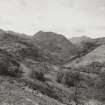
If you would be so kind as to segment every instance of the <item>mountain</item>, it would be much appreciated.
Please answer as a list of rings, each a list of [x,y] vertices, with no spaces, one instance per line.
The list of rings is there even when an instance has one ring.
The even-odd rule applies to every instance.
[[[84,38],[83,39],[85,38],[86,40],[85,39],[86,42],[84,47],[84,51],[86,52],[80,52],[85,54],[81,55],[83,56],[79,56],[75,59],[73,59],[75,60],[67,64],[68,66],[73,65],[78,66],[82,65],[83,66],[90,64],[93,62],[105,62],[105,58],[104,60],[105,56],[105,50],[104,52],[105,46],[105,38],[104,37],[102,38],[91,39],[87,37],[82,37]],[[76,39],[76,41],[75,38],[72,39],[75,40],[75,41],[72,42],[77,43],[83,42],[83,40],[82,41],[81,37],[77,38]],[[82,47],[84,43],[81,43]],[[87,51],[88,50],[90,51]]]
[[[94,39],[97,44],[100,45],[105,44],[105,37],[101,37],[103,38],[98,38]]]
[[[86,53],[92,50],[92,48],[93,50],[95,46],[96,48],[96,41],[95,40],[90,38],[91,37],[84,36],[80,36],[82,37],[74,37],[69,40],[74,44],[75,44],[75,45],[80,51],[80,53],[85,51]]]
[[[36,34],[33,36],[29,36],[25,34],[13,32],[14,31],[8,31],[0,30],[0,105],[7,105],[5,104],[12,105],[12,104],[21,105],[67,105],[75,103],[78,105],[78,101],[82,104],[84,104],[80,102],[90,103],[88,102],[96,102],[95,104],[99,102],[104,102],[105,98],[104,94],[105,84],[104,85],[105,77],[104,73],[105,69],[105,64],[104,66],[105,58],[105,53],[104,48],[105,50],[105,44],[103,43],[97,44],[99,40],[93,39],[96,41],[89,41],[85,43],[82,43],[84,46],[82,51],[80,52],[78,51],[79,49],[76,45],[71,42],[62,35],[54,33],[55,32],[45,32],[41,31]],[[79,67],[81,64],[83,67]]]
[[[0,36],[0,49],[7,51],[7,52],[16,58],[21,59],[19,60],[24,60],[26,58],[32,58],[37,60],[38,56],[42,56],[40,55],[38,55],[40,50],[39,49],[37,45],[36,46],[34,42],[34,45],[31,40],[24,37],[24,39],[22,35],[18,36],[20,35],[17,33],[14,34],[13,32],[12,34],[9,32],[1,31]],[[34,53],[31,53],[32,52]]]
[[[39,31],[39,32],[35,34],[33,38],[34,38],[35,42],[38,42],[42,49],[43,49],[47,52],[52,56],[52,58],[56,59],[57,62],[58,60],[58,62],[63,64],[64,63],[71,59],[72,57],[76,56],[76,55],[78,51],[78,50],[74,44],[73,44],[67,39],[62,35],[54,33],[55,32],[47,32]]]
[[[6,50],[9,53],[16,58],[20,59],[21,60],[29,59],[33,59],[39,62],[41,61],[45,62],[49,62],[53,64],[57,63],[56,59],[53,59],[52,55],[46,52],[44,49],[40,48],[40,43],[36,42],[38,41],[33,40],[33,37],[27,35],[14,32],[10,31],[5,31],[1,30],[0,33],[0,49]]]
[[[60,87],[56,81],[55,81],[57,70],[55,70],[55,66],[56,58],[54,62],[52,55],[49,52],[49,56],[48,53],[43,49],[41,49],[40,43],[36,42],[38,41],[33,40],[33,37],[25,35],[25,34],[16,33],[11,31],[8,31],[0,30],[0,99],[2,99],[6,101],[6,103],[2,103],[5,102],[0,100],[0,104],[6,104],[10,102],[12,100],[16,103],[21,101],[20,97],[22,97],[27,94],[28,94],[28,97],[26,96],[23,98],[22,99],[23,104],[25,102],[26,105],[32,103],[32,105],[36,105],[35,101],[33,100],[40,100],[37,102],[41,102],[40,105],[46,105],[48,104],[53,105],[61,103],[68,103],[72,94],[71,93],[66,87],[66,89],[61,85]],[[38,97],[34,96],[33,92],[34,90],[39,91],[43,96],[43,102],[40,98],[40,94]],[[31,88],[31,92],[29,94],[27,93],[25,94],[26,91],[24,90],[22,94],[22,89],[26,87],[30,91]],[[23,88],[17,87],[17,83],[19,87],[19,85],[22,83],[23,83]],[[8,91],[11,88],[11,91],[8,93],[4,93]],[[13,80],[10,84],[11,78],[13,78]],[[8,84],[9,88],[5,88]],[[5,78],[7,78],[9,79],[5,81]],[[13,81],[17,81],[17,80],[19,81],[14,83]],[[30,95],[31,99],[28,99],[28,98]],[[5,89],[3,91],[2,88],[3,88]],[[27,99],[28,100],[30,101],[28,103]],[[12,90],[14,88],[16,89]],[[21,105],[20,102],[19,105]],[[48,77],[50,76],[51,78]],[[51,79],[54,78],[53,80]],[[8,95],[11,94],[10,96]],[[12,101],[11,104],[13,103]],[[3,81],[3,85],[2,83]],[[9,96],[9,100],[8,98]]]
[[[70,38],[70,41],[74,44],[82,44],[82,42],[92,42],[94,40],[89,37],[85,36],[80,36],[82,37],[74,37]]]

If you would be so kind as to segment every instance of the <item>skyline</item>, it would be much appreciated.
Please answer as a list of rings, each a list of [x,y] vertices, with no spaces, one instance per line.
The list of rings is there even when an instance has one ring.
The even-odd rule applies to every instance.
[[[97,37],[101,37],[105,36],[105,0],[90,0],[92,1],[86,0],[30,0],[32,1],[28,0],[0,0],[0,28],[6,30],[11,30],[16,32],[23,33],[30,35],[32,35],[36,33],[41,30],[46,31],[51,31],[57,33],[62,34],[69,38],[69,37],[88,36],[93,38]]]

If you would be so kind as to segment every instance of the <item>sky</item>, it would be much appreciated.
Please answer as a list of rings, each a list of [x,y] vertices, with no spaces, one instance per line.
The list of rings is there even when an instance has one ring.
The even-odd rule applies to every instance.
[[[57,33],[62,34],[69,38],[72,37],[85,36],[85,35],[93,38],[97,37],[101,37],[105,36],[105,0],[0,0],[0,28],[6,30],[10,30],[21,33],[25,33],[29,35],[33,35],[37,32],[41,30],[46,31],[52,31]]]

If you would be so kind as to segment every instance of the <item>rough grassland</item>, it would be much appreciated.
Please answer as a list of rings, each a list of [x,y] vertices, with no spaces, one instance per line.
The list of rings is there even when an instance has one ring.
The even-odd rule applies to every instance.
[[[22,83],[20,83],[15,80],[13,79],[15,78],[5,77],[0,77],[0,105],[63,105],[61,104],[55,100],[43,95],[43,94],[40,93],[36,91],[36,92],[26,86]]]

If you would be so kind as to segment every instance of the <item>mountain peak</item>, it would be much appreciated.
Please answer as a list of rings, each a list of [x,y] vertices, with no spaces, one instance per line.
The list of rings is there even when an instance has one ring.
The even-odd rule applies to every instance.
[[[40,40],[40,38],[44,40],[56,39],[54,38],[58,39],[61,38],[59,39],[64,39],[65,38],[66,39],[63,35],[55,33],[56,32],[53,32],[49,31],[51,32],[40,31],[38,32],[34,35],[34,37],[35,39]]]
[[[76,55],[77,51],[76,47],[74,46],[76,45],[74,45],[67,39],[63,35],[52,32],[46,32],[40,31],[33,36],[35,41],[37,41],[40,45],[42,48],[43,49],[47,50],[53,57],[53,58],[57,58],[63,62],[65,62],[65,61],[70,59],[74,56]]]

